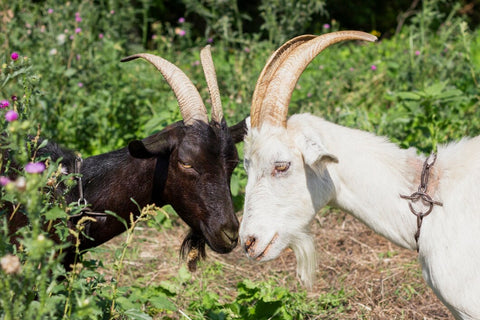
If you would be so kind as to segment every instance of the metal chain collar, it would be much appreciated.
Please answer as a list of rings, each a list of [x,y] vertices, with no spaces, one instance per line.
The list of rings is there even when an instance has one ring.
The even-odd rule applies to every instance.
[[[417,252],[419,249],[418,245],[418,241],[420,234],[421,226],[424,218],[432,212],[434,205],[443,206],[443,203],[438,201],[433,200],[430,195],[428,195],[427,191],[430,172],[431,167],[433,166],[435,162],[437,157],[436,153],[432,153],[429,157],[427,157],[423,165],[420,184],[417,191],[413,193],[410,196],[402,195],[399,196],[404,199],[410,200],[409,207],[411,211],[417,218],[417,231],[415,234],[415,240],[417,244]],[[425,212],[421,211],[417,211],[412,204],[416,202],[421,199],[423,204],[428,206]]]
[[[88,216],[106,216],[106,214],[104,213],[93,212],[91,208],[87,206],[88,204],[87,200],[84,198],[83,185],[82,177],[81,172],[81,167],[83,163],[83,159],[79,156],[77,156],[75,160],[75,170],[74,172],[76,175],[77,182],[79,194],[79,198],[77,202],[78,206],[82,206],[83,204],[83,207],[79,213],[69,216],[74,218],[78,217],[81,217],[85,215]]]

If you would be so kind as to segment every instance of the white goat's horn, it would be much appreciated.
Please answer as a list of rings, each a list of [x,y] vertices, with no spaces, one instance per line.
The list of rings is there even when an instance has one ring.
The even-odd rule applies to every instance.
[[[332,44],[346,40],[355,40],[376,41],[377,37],[367,33],[358,31],[341,31],[330,33],[315,37],[297,46],[286,56],[265,85],[268,86],[265,90],[264,98],[259,101],[252,101],[257,104],[254,108],[252,104],[252,109],[260,108],[259,120],[255,125],[260,126],[264,123],[268,123],[274,126],[281,126],[286,127],[288,108],[293,90],[300,76],[308,65],[319,53]],[[255,123],[252,122],[252,128]],[[262,79],[257,80],[262,82]]]
[[[286,42],[271,55],[261,73],[256,84],[253,95],[250,114],[251,120],[251,126],[255,127],[259,126],[261,106],[270,82],[278,68],[296,47],[316,37],[313,35],[301,35]]]
[[[200,55],[201,61],[205,76],[211,99],[212,107],[212,120],[220,124],[223,116],[220,94],[214,65],[213,60],[211,54],[211,48],[209,44],[201,50]]]
[[[196,120],[208,123],[208,117],[206,108],[197,89],[183,71],[173,64],[163,58],[147,53],[139,53],[122,59],[121,62],[127,62],[138,58],[142,58],[146,60],[156,67],[161,73],[174,92],[178,101],[181,114],[185,125],[192,125]]]

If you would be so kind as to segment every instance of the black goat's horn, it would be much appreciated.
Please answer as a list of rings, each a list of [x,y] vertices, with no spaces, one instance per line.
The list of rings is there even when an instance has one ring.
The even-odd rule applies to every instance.
[[[251,123],[252,127],[260,127],[264,122],[274,126],[286,126],[288,108],[293,90],[300,76],[311,61],[321,52],[330,45],[346,40],[357,40],[376,41],[377,37],[367,33],[358,31],[341,31],[315,36],[308,35],[295,38],[287,42],[274,53],[269,60],[263,70],[258,80],[253,97],[251,109],[252,122]]]
[[[181,69],[163,58],[147,53],[139,53],[122,59],[121,62],[127,62],[138,58],[142,58],[146,60],[156,67],[161,73],[174,92],[178,101],[180,110],[185,125],[191,125],[195,121],[200,121],[208,123],[208,116],[205,106],[197,89],[192,82]]]
[[[211,54],[211,50],[210,45],[208,45],[202,49],[200,55],[201,61],[210,95],[212,104],[212,120],[220,123],[223,117],[223,114],[219,89],[217,81],[217,78],[213,61]]]

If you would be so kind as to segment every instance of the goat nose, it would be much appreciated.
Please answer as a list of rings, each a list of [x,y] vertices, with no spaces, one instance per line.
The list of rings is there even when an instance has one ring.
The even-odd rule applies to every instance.
[[[245,252],[249,255],[251,255],[255,247],[256,239],[254,236],[248,236],[246,242],[245,240],[244,248]]]

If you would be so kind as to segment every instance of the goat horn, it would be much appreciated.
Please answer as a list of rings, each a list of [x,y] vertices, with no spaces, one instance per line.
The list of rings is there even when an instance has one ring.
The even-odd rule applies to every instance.
[[[262,100],[264,99],[269,83],[274,75],[278,68],[295,48],[304,43],[316,37],[313,35],[302,35],[288,41],[275,51],[270,57],[262,71],[257,81],[253,95],[250,114],[251,120],[251,126],[255,127],[259,126]]]
[[[289,105],[292,93],[300,76],[311,61],[322,51],[330,45],[346,40],[355,40],[376,41],[377,37],[367,33],[358,31],[340,31],[326,34],[312,38],[297,46],[292,50],[288,54],[270,77],[269,81],[264,84],[266,87],[263,99],[252,101],[252,107],[259,115],[259,119],[254,126],[259,126],[264,123],[268,123],[274,126],[281,126],[286,127],[286,123]],[[251,126],[254,127],[253,121]],[[257,80],[262,82],[262,79]],[[254,107],[253,103],[257,104]]]
[[[122,59],[121,62],[127,62],[138,58],[142,58],[146,60],[156,67],[161,73],[174,92],[178,101],[181,114],[185,125],[192,125],[196,120],[208,123],[208,118],[206,108],[197,89],[183,71],[173,64],[163,58],[147,53],[139,53]]]
[[[208,45],[201,50],[200,55],[201,61],[205,76],[211,99],[212,107],[212,120],[220,124],[223,116],[220,94],[214,65],[213,60],[211,54],[211,47],[212,46]]]

